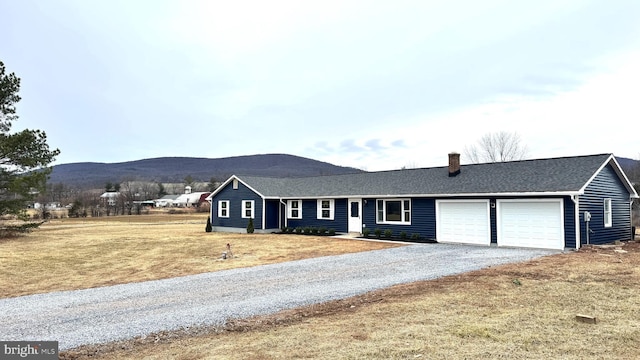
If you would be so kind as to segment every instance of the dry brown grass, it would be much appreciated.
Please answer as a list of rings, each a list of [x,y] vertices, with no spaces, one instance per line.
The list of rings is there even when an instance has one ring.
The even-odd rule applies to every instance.
[[[639,358],[640,341],[640,246],[636,242],[623,246],[627,253],[617,252],[613,249],[592,248],[570,253],[551,256],[519,264],[507,265],[440,279],[399,286],[353,298],[283,312],[270,316],[233,322],[218,334],[219,329],[202,329],[185,334],[165,333],[141,339],[95,347],[87,347],[64,353],[64,358],[84,358],[90,355],[103,359],[303,359],[307,358],[346,359],[620,359]],[[578,323],[575,317],[578,313],[595,316],[597,324]]]
[[[397,245],[321,237],[290,235],[205,233],[206,214],[183,214],[177,215],[130,216],[52,220],[33,232],[21,237],[0,240],[0,298],[53,291],[86,288],[164,278],[314,257],[383,248]],[[221,255],[229,242],[232,246],[234,259],[222,260]]]

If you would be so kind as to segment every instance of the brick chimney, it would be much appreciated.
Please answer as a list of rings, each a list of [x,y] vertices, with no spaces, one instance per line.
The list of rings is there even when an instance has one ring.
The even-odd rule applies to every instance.
[[[458,153],[453,152],[448,154],[449,160],[449,168],[448,166],[449,173],[449,177],[453,177],[459,174],[460,172],[460,154]]]

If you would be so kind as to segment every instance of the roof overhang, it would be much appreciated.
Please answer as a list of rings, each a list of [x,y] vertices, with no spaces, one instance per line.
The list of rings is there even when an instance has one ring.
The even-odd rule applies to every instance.
[[[258,191],[256,190],[251,186],[235,175],[231,175],[230,177],[217,188],[208,196],[205,199],[206,201],[211,202],[213,198],[217,194],[222,191],[225,187],[235,179],[236,180],[241,183],[259,196],[264,199],[268,198],[266,197]]]
[[[622,169],[620,165],[613,154],[611,154],[608,159],[604,162],[592,176],[584,185],[580,190],[581,195],[585,190],[586,188],[594,179],[600,172],[602,169],[608,165],[611,165],[614,170],[623,183],[623,184],[629,193],[631,198],[639,198],[639,197],[632,184]]]
[[[480,197],[484,198],[493,197],[513,197],[515,196],[534,197],[538,196],[549,197],[568,196],[581,195],[581,192],[571,191],[564,191],[560,192],[516,192],[494,193],[468,193],[452,194],[448,193],[436,194],[368,194],[364,195],[360,194],[356,195],[334,195],[312,196],[302,196],[268,197],[265,199],[290,200],[301,200],[324,199],[349,198],[414,198],[418,197],[429,198],[449,198],[472,197],[476,198]]]

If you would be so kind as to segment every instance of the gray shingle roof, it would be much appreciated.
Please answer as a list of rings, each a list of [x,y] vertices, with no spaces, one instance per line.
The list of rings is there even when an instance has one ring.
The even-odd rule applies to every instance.
[[[612,155],[610,154],[595,155],[480,164],[462,165],[460,174],[449,178],[448,167],[441,167],[375,172],[302,178],[276,178],[243,176],[239,178],[265,197],[290,198],[368,196],[445,195],[487,194],[540,193],[578,193]]]

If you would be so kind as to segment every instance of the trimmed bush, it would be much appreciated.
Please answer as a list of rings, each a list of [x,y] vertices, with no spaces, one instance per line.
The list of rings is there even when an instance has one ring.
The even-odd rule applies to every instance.
[[[404,240],[405,239],[407,239],[408,235],[405,231],[401,231],[400,234],[400,238]]]
[[[296,234],[302,234],[303,232],[303,228],[301,227],[296,227],[295,230]]]
[[[391,238],[393,234],[393,231],[390,229],[386,229],[384,232],[384,237],[387,238]]]
[[[335,236],[336,232],[336,230],[332,228],[328,230],[328,235],[331,236]]]
[[[420,235],[417,233],[412,233],[411,238],[413,240],[418,240],[420,239]]]
[[[362,232],[364,237],[367,238],[369,237],[370,233],[370,229],[368,228],[364,228]]]
[[[254,219],[250,218],[248,223],[247,226],[247,233],[250,233],[248,234],[254,233],[254,225],[253,220]]]
[[[376,228],[375,230],[374,228],[374,233],[378,239],[381,238],[382,230],[378,228]]]
[[[318,234],[323,236],[326,235],[327,235],[327,229],[328,228],[322,227],[318,229]]]

